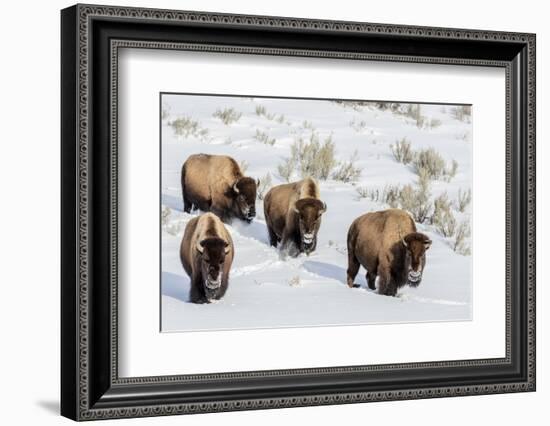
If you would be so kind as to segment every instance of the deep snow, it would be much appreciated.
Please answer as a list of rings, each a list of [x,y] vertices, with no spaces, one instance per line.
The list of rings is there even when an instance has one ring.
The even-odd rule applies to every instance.
[[[356,279],[362,288],[349,289],[346,284],[346,233],[353,219],[366,212],[386,209],[387,205],[357,197],[356,186],[383,189],[386,184],[412,183],[418,179],[411,166],[400,164],[393,158],[389,145],[404,137],[410,140],[414,149],[433,147],[449,162],[454,158],[458,163],[458,173],[450,182],[434,181],[431,188],[432,198],[445,191],[455,200],[459,189],[466,190],[471,187],[471,124],[451,118],[450,106],[422,105],[423,115],[441,120],[442,124],[434,129],[419,129],[412,119],[368,106],[352,108],[329,101],[201,96],[163,94],[162,104],[168,115],[162,119],[162,172],[161,181],[162,207],[167,215],[162,232],[161,331],[178,331],[290,327],[432,321],[470,321],[472,309],[471,258],[452,251],[450,239],[441,237],[431,225],[417,225],[418,229],[432,238],[433,244],[427,254],[427,262],[421,285],[417,288],[403,287],[395,298],[382,296],[366,288],[365,272],[362,267]],[[285,182],[277,173],[277,166],[289,153],[294,137],[310,135],[306,120],[322,138],[332,134],[338,160],[348,160],[357,149],[357,164],[363,169],[359,181],[353,184],[330,180],[320,182],[321,197],[328,205],[318,237],[317,251],[310,255],[288,258],[269,246],[261,200],[257,202],[257,217],[250,225],[236,220],[227,226],[233,237],[236,253],[230,277],[229,290],[223,299],[213,304],[197,305],[188,302],[189,279],[179,262],[179,247],[186,222],[199,212],[183,214],[180,183],[181,165],[191,153],[225,154],[248,164],[247,175],[261,178],[269,171],[274,185]],[[179,117],[190,117],[209,131],[206,137],[178,137],[169,122]],[[227,125],[211,115],[217,110],[230,107],[243,114],[237,122]],[[257,129],[277,140],[272,146],[261,143],[254,137]],[[260,104],[276,119],[258,116],[254,110]],[[470,219],[471,206],[457,218]],[[350,124],[362,121],[367,124],[362,130]]]

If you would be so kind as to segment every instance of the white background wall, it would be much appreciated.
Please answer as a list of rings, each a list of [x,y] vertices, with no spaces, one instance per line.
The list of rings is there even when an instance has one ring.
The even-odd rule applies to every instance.
[[[68,424],[68,420],[58,416],[59,392],[59,159],[59,9],[72,5],[69,1],[54,0],[46,2],[13,0],[2,4],[0,83],[0,186],[1,190],[0,225],[0,415],[2,424]],[[550,370],[548,366],[549,316],[544,309],[550,305],[549,291],[545,288],[550,274],[544,268],[550,257],[545,241],[549,236],[549,227],[543,221],[550,216],[548,195],[550,150],[547,143],[549,128],[546,118],[550,115],[548,86],[550,30],[542,1],[478,1],[463,0],[455,2],[398,0],[377,2],[342,0],[328,2],[285,0],[270,1],[234,0],[160,0],[106,1],[102,4],[121,4],[137,6],[391,23],[532,32],[537,33],[538,179],[538,391],[534,393],[292,409],[149,419],[123,420],[118,424],[165,424],[212,425],[221,423],[242,425],[315,423],[328,424],[359,423],[363,424],[452,425],[475,424],[482,421],[500,425],[533,424],[546,424],[548,417],[545,407],[550,399]]]

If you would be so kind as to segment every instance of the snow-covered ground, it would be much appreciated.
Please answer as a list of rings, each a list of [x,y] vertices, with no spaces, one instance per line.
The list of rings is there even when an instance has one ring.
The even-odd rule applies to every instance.
[[[419,230],[433,239],[421,285],[417,288],[403,287],[395,298],[378,295],[366,287],[365,272],[362,267],[356,280],[362,287],[351,289],[346,286],[346,237],[349,225],[358,216],[367,212],[385,209],[387,205],[357,196],[356,187],[382,190],[387,184],[415,183],[417,176],[410,165],[405,166],[394,159],[389,146],[406,136],[414,149],[433,147],[450,163],[454,158],[458,163],[457,175],[449,181],[432,181],[431,197],[447,192],[450,199],[455,200],[459,191],[471,188],[471,124],[451,117],[451,106],[422,105],[422,115],[442,121],[440,126],[419,129],[411,118],[370,106],[352,107],[329,101],[177,95],[163,95],[161,190],[163,210],[166,216],[162,228],[161,329],[167,331],[242,329],[433,321],[462,321],[472,319],[471,256],[458,254],[452,250],[452,239],[441,236],[432,225],[417,225]],[[257,201],[257,217],[250,225],[236,220],[227,226],[233,237],[236,253],[227,294],[217,303],[198,305],[188,302],[189,280],[179,261],[179,247],[186,223],[199,212],[183,214],[180,181],[181,166],[189,155],[197,153],[226,154],[248,165],[247,175],[261,179],[269,172],[275,185],[285,182],[277,173],[277,165],[289,156],[290,148],[296,137],[310,135],[313,127],[322,140],[332,134],[338,160],[345,161],[357,151],[357,165],[363,169],[356,183],[345,183],[332,180],[320,181],[321,197],[328,206],[318,236],[317,250],[309,256],[286,258],[268,244],[262,201]],[[199,129],[187,137],[177,136],[170,122],[183,116],[198,122]],[[212,115],[217,109],[233,108],[243,115],[236,122],[226,125]],[[273,145],[264,144],[255,138],[257,130],[276,140]],[[456,213],[458,218],[469,220],[471,209],[470,205],[464,213]],[[267,114],[257,115],[256,106],[264,106]],[[207,134],[201,134],[200,129],[209,129]]]

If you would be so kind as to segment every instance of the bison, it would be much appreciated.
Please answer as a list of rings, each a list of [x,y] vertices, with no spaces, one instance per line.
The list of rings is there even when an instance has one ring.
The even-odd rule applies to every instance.
[[[203,211],[209,211],[215,214],[225,222],[229,222],[232,218],[236,217],[249,223],[254,219],[256,213],[255,206],[257,186],[259,182],[249,177],[245,177],[238,164],[234,159],[228,156],[201,154],[189,156],[182,167],[181,177],[184,211],[188,213],[193,209],[197,208]]]
[[[355,287],[354,281],[361,264],[367,271],[366,277],[369,289],[375,290],[375,277],[379,277],[379,293],[384,295],[395,296],[398,289],[406,284],[415,288],[420,284],[426,261],[426,252],[431,244],[431,240],[425,235],[416,231],[415,223],[411,217],[406,211],[398,209],[389,209],[389,210],[367,213],[355,219],[349,229],[347,239],[348,258],[347,281],[349,287]]]
[[[190,302],[195,303],[209,303],[214,300],[218,300],[225,295],[228,286],[229,274],[234,255],[234,246],[230,235],[224,225],[218,217],[211,213],[206,213],[190,220],[185,229],[180,248],[180,258],[184,269],[191,279],[190,290]]]
[[[290,249],[289,254],[296,255],[303,252],[309,255],[316,248],[318,231],[321,223],[321,217],[327,208],[325,203],[320,200],[318,184],[312,179],[307,178],[300,181],[276,186],[269,190],[264,199],[264,212],[271,246],[276,247],[280,241],[282,249]]]

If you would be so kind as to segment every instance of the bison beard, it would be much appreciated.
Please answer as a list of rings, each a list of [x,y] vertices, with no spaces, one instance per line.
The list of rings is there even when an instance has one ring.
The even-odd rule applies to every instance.
[[[243,177],[234,184],[232,188],[232,194],[225,194],[234,199],[233,211],[235,216],[248,223],[252,222],[256,214],[255,204],[257,187],[259,184],[259,180],[257,181],[248,177]]]
[[[225,293],[227,286],[228,276],[224,275],[223,264],[225,257],[228,252],[228,245],[223,239],[217,238],[209,238],[200,242],[197,248],[201,255],[197,256],[197,261],[200,265],[197,269],[201,272],[192,278],[191,289],[191,301],[194,303],[210,303],[211,301],[220,299]]]

